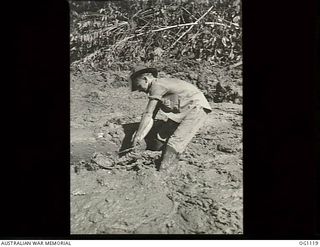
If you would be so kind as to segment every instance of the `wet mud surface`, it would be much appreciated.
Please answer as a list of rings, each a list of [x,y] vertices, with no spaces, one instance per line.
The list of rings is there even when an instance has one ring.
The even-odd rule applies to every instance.
[[[213,110],[203,127],[192,140],[187,149],[176,164],[174,172],[168,177],[164,178],[162,174],[156,170],[156,162],[160,155],[160,151],[138,150],[118,156],[118,152],[126,148],[126,142],[137,126],[147,102],[146,96],[138,93],[131,94],[127,87],[112,87],[104,82],[109,78],[100,78],[98,74],[71,74],[71,164],[70,168],[71,182],[71,234],[78,234],[200,234],[242,234],[243,196],[242,149],[242,105],[231,103],[211,103]],[[158,123],[165,119],[165,114],[160,114]]]

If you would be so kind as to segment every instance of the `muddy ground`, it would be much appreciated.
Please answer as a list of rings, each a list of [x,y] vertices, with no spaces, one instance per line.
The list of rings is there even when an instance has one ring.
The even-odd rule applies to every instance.
[[[213,110],[209,115],[205,125],[194,138],[176,165],[176,169],[170,177],[164,180],[160,173],[156,170],[156,162],[161,152],[146,150],[135,151],[119,157],[118,151],[126,148],[127,141],[137,126],[147,102],[146,96],[141,93],[130,93],[128,88],[122,83],[115,85],[111,83],[120,78],[124,79],[127,74],[119,70],[117,78],[99,72],[72,70],[71,79],[71,234],[149,234],[243,234],[242,216],[243,212],[242,142],[242,105],[228,102],[217,103],[211,102]],[[159,113],[157,124],[166,119],[166,115]]]

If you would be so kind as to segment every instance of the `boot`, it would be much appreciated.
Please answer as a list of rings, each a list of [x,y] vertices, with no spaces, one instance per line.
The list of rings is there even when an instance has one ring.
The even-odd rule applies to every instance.
[[[160,168],[159,170],[165,173],[167,173],[168,176],[170,174],[173,169],[175,164],[174,164],[178,159],[178,153],[175,149],[170,146],[167,145],[163,151],[161,165],[160,163]]]

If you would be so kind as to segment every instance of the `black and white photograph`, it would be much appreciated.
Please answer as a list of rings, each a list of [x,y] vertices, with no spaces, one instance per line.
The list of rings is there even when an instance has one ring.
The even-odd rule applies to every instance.
[[[136,0],[110,1],[70,1],[70,187],[70,216],[71,234],[209,234],[238,235],[243,234],[243,181],[242,38],[242,16],[240,0]]]

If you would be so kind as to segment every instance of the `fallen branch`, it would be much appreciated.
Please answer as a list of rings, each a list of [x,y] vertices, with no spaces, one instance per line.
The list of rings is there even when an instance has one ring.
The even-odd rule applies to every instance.
[[[187,26],[199,24],[197,23],[188,23],[184,24],[179,24],[171,26],[166,27],[153,30],[149,31],[152,32],[157,32],[166,30],[174,28]],[[121,43],[126,41],[132,38],[141,36],[146,34],[144,31],[143,33],[139,33],[125,38],[123,40],[119,41]]]
[[[193,23],[189,23],[179,24],[171,26],[164,27],[159,29],[153,30],[150,32],[155,32],[162,31],[174,28],[188,26],[192,26],[197,24],[199,23],[194,22]]]
[[[242,61],[240,61],[234,64],[229,66],[230,69],[237,67],[241,65],[242,65]]]
[[[170,47],[170,48],[174,47],[175,44],[190,31],[194,25],[191,25],[193,26],[189,26],[191,27],[179,37]],[[202,19],[212,10],[213,6],[212,6],[205,12],[207,13],[203,14],[198,20],[197,19],[195,23],[198,24],[201,19]]]
[[[140,32],[141,31],[151,23],[148,23],[143,26],[138,30],[136,31]]]
[[[216,22],[205,22],[206,25],[217,25],[224,26],[230,28],[232,27],[229,25],[224,24]],[[232,23],[232,26],[233,24],[236,28],[240,28],[240,26],[238,24]]]
[[[131,18],[132,19],[138,15],[140,13],[141,13],[142,10],[140,10],[134,14]]]
[[[224,21],[232,25],[240,26],[239,25],[239,24],[234,23],[230,21],[223,19],[225,18],[218,17],[219,22],[220,21]]]
[[[179,37],[171,47],[172,47],[188,32],[189,32],[194,25],[199,25],[199,23],[197,22],[191,22],[193,23],[176,24],[178,25],[169,26],[153,30],[150,31],[148,31],[152,33],[155,32],[163,31],[175,28],[183,27],[187,26],[191,26],[186,32]],[[144,33],[140,33],[127,37],[120,41],[121,43],[130,39],[141,36],[146,34],[146,32],[142,32]],[[214,22],[206,22],[203,24],[208,25],[219,25],[229,27],[228,25],[220,23]],[[239,28],[241,28],[235,24],[234,25]],[[201,16],[198,20],[198,21],[200,20]],[[140,28],[139,32],[141,30]],[[203,16],[204,18],[204,15]]]
[[[184,10],[189,14],[196,20],[197,18],[191,13],[186,9],[183,7],[181,8]]]

